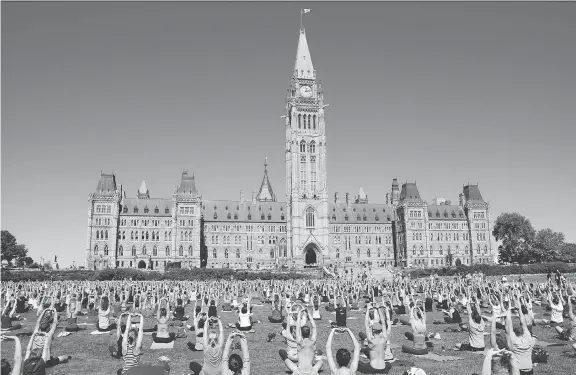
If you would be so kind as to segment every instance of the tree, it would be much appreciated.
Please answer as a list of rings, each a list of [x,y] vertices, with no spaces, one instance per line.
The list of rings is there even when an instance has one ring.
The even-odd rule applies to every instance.
[[[558,253],[561,247],[564,243],[565,238],[563,233],[559,232],[554,232],[552,229],[548,228],[547,229],[543,229],[537,232],[534,242],[534,252],[536,256],[538,261],[546,261],[554,259]]]
[[[528,219],[518,213],[504,213],[499,215],[495,223],[493,231],[493,235],[497,241],[502,241],[502,245],[498,248],[499,252],[498,257],[500,262],[515,263],[513,262],[524,263],[528,263],[534,255],[533,248],[533,244],[535,236],[535,231]]]
[[[14,259],[22,258],[27,256],[28,251],[25,245],[17,243],[16,239],[10,232],[6,230],[1,230],[1,259],[10,262]]]
[[[564,243],[559,249],[559,250],[554,259],[557,260],[564,262],[576,263],[576,243]]]
[[[33,264],[34,262],[32,258],[27,256],[26,257],[22,257],[18,258],[17,262],[17,266],[20,267],[29,266]]]

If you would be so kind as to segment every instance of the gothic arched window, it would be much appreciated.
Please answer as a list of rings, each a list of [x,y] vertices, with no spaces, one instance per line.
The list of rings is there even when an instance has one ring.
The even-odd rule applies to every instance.
[[[145,255],[147,254],[147,250],[145,244],[142,249],[142,254]]]
[[[315,141],[311,141],[309,145],[309,152],[311,153],[315,153]]]
[[[306,211],[306,227],[309,228],[314,228],[315,226],[315,213],[313,208],[311,207],[309,207]]]
[[[191,244],[188,249],[188,256],[192,256],[193,254],[193,248]]]
[[[170,256],[170,246],[166,246],[165,252],[166,254],[166,256]]]
[[[120,256],[123,256],[123,247],[121,246],[119,246],[118,252]]]
[[[96,244],[94,247],[94,255],[97,255],[98,253],[98,247]]]
[[[240,249],[237,249],[236,252],[236,258],[238,258],[239,260],[240,256]]]
[[[97,240],[100,239],[99,233],[101,232],[97,230],[96,233],[96,238]]]
[[[308,129],[311,129],[311,117],[312,117],[309,113],[308,118]]]
[[[184,250],[183,251],[183,246],[180,246],[179,249],[179,256],[183,256]]]
[[[314,115],[313,118],[313,129],[316,130],[316,115]]]
[[[298,114],[298,128],[301,128],[301,114]]]
[[[158,254],[157,246],[155,245],[154,244],[153,251],[153,256],[157,256]]]
[[[300,152],[304,153],[306,150],[306,143],[303,139],[300,143]]]
[[[109,250],[107,245],[105,245],[104,250],[104,255],[107,256],[108,256]]]
[[[274,249],[270,249],[270,258],[274,258]]]
[[[307,116],[305,113],[303,116],[303,129],[306,129],[307,127]]]
[[[136,249],[135,245],[133,245],[132,250],[132,256],[136,256]]]

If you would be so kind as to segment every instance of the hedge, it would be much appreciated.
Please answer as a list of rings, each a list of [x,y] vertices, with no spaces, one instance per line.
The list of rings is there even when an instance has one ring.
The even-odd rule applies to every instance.
[[[250,271],[237,271],[230,269],[219,269],[197,268],[191,270],[187,269],[175,269],[162,273],[155,271],[146,271],[134,269],[119,268],[117,269],[108,269],[100,271],[82,270],[66,270],[41,272],[37,271],[24,271],[2,270],[0,274],[2,281],[11,281],[16,282],[23,281],[74,280],[101,280],[99,281],[128,279],[137,280],[200,280],[231,279],[232,277],[236,280],[269,280],[273,279],[278,280],[300,279],[311,278],[315,275],[295,272],[278,272],[262,271],[258,272]]]
[[[459,274],[464,274],[477,272],[481,272],[487,276],[517,275],[518,274],[544,274],[558,270],[563,273],[576,273],[576,265],[562,262],[553,262],[551,263],[544,263],[521,265],[511,265],[507,266],[503,265],[497,265],[477,264],[469,267],[467,266],[447,267],[441,268],[417,269],[408,271],[412,278],[428,277],[432,274],[437,274],[440,276],[453,276]]]

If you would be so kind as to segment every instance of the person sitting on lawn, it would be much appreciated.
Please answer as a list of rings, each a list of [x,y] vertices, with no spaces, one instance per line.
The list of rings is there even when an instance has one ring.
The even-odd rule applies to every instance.
[[[367,341],[367,347],[361,351],[371,360],[367,363],[361,362],[358,363],[358,372],[365,373],[388,373],[391,367],[390,363],[386,359],[386,349],[388,345],[388,336],[391,326],[389,325],[386,331],[384,331],[381,322],[382,313],[378,314],[379,320],[370,325],[369,308],[366,313],[365,322],[366,334],[360,333],[360,338]]]
[[[118,374],[123,374],[132,368],[138,365],[140,360],[143,336],[144,317],[141,314],[137,313],[135,314],[128,314],[125,331],[124,330],[122,345],[122,355],[124,362],[123,368],[117,371]],[[140,322],[138,330],[132,327],[132,317],[139,317]]]
[[[424,310],[417,306],[415,306],[410,309],[410,321],[413,333],[407,331],[405,335],[409,340],[413,341],[413,346],[403,345],[402,348],[402,352],[418,355],[423,355],[428,354],[428,347],[426,343],[427,339],[426,334],[426,314]]]
[[[332,328],[332,329],[327,340],[326,349],[327,361],[332,375],[355,375],[358,368],[360,351],[360,345],[349,328]],[[335,332],[343,333],[344,332],[348,332],[352,340],[354,347],[354,351],[351,357],[350,353],[347,349],[343,348],[338,349],[336,356],[336,360],[335,362],[332,353],[332,345],[333,337]]]
[[[571,341],[576,341],[576,314],[574,314],[572,303],[572,299],[574,295],[571,287],[569,287],[567,291],[567,302],[569,319],[570,319],[568,328],[564,329],[560,326],[556,326],[555,328],[559,335],[562,340]],[[576,349],[576,343],[574,343],[572,348]]]
[[[116,322],[116,348],[112,345],[109,346],[109,350],[112,357],[116,359],[122,359],[123,343],[123,328],[125,329],[126,326],[122,324],[122,320],[125,315],[127,317],[131,314],[126,312],[121,312]]]
[[[489,348],[486,352],[483,364],[481,375],[522,375],[518,367],[519,363],[514,357],[511,352],[505,349],[499,349]]]
[[[110,300],[108,295],[104,295],[101,299],[99,308],[98,313],[98,321],[96,325],[97,330],[101,332],[107,332],[112,330],[116,328],[114,323],[110,324],[110,317],[111,309]]]
[[[323,364],[322,358],[316,358],[319,360],[313,365],[313,361],[315,358],[315,347],[317,338],[316,325],[314,319],[308,319],[312,327],[302,326],[302,314],[309,314],[307,310],[304,309],[299,312],[295,330],[296,336],[296,342],[298,346],[297,352],[298,358],[298,364],[294,363],[289,357],[288,359],[286,352],[282,350],[279,352],[280,356],[286,365],[293,373],[293,375],[305,374],[312,375],[317,375]]]
[[[156,325],[157,331],[152,334],[152,338],[155,343],[169,343],[175,340],[177,334],[169,332],[169,324],[170,318],[168,314],[168,301],[166,298],[162,298],[159,302],[156,319],[158,320]],[[165,307],[162,305],[165,304]]]
[[[177,298],[177,304],[174,310],[173,315],[173,319],[179,321],[184,322],[182,321],[186,321],[190,318],[187,316],[185,316],[185,310],[183,306],[183,302],[181,298]]]
[[[196,362],[191,362],[189,366],[195,375],[201,374],[204,375],[220,375],[222,371],[222,361],[224,341],[224,336],[222,322],[217,318],[211,318],[204,324],[203,344],[204,348],[203,352],[204,356],[203,366]],[[219,331],[218,335],[215,331],[209,329],[210,323],[218,323]]]
[[[469,321],[468,331],[469,335],[469,343],[457,344],[456,345],[457,350],[470,351],[484,351],[485,347],[484,340],[484,330],[485,326],[482,317],[479,313],[479,306],[477,302],[474,308],[471,308],[470,301],[466,304]]]
[[[57,311],[53,308],[49,308],[44,310],[37,322],[36,326],[28,344],[27,350],[24,359],[23,368],[25,374],[30,368],[43,369],[39,371],[45,371],[45,368],[51,367],[59,364],[68,362],[71,356],[61,356],[54,358],[51,354],[51,347],[53,336],[58,324],[58,316]]]
[[[283,307],[278,294],[274,294],[274,299],[272,302],[272,309],[271,314],[268,318],[269,322],[272,323],[280,323],[284,320],[284,316],[282,314],[282,309]]]
[[[313,307],[312,318],[315,320],[321,320],[320,305],[321,303],[320,296],[316,294],[314,294],[312,298],[312,309]]]
[[[81,301],[75,295],[70,298],[70,302],[67,305],[67,313],[66,311],[67,320],[65,330],[67,332],[76,332],[80,330],[77,324],[77,319],[78,313],[81,308]]]
[[[247,341],[244,333],[240,332],[231,332],[228,337],[223,354],[224,359],[228,358],[228,361],[222,361],[222,375],[250,375],[250,361]],[[235,337],[239,338],[242,353],[242,357],[237,354],[229,354]]]
[[[531,375],[533,372],[532,351],[535,341],[528,330],[522,311],[518,309],[521,325],[512,325],[511,309],[506,309],[506,331],[507,345],[509,349],[513,354],[513,358],[518,361],[518,367],[521,375]]]
[[[19,323],[13,324],[12,323],[16,309],[16,299],[9,299],[4,308],[2,312],[1,321],[1,327],[3,331],[13,331],[22,328],[22,324]]]
[[[334,301],[335,303],[336,321],[328,321],[332,327],[345,327],[348,325],[346,324],[347,318],[347,313],[349,310],[345,297],[341,294],[340,298],[336,298]]]
[[[1,369],[1,375],[21,375],[22,361],[22,355],[21,342],[17,336],[6,336],[2,335],[1,338],[3,348],[5,341],[13,340],[15,343],[15,347],[13,359],[13,367],[11,367],[9,362],[2,358]]]

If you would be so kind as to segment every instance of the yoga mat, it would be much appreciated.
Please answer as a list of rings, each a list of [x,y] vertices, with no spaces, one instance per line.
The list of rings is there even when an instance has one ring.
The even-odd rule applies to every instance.
[[[69,332],[64,331],[60,332],[57,336],[58,337],[64,337],[72,334],[74,332]]]
[[[111,334],[112,332],[113,331],[109,331],[101,332],[97,330],[95,331],[93,331],[89,334],[94,335]]]
[[[357,317],[347,317],[347,320],[356,320],[359,318]]]
[[[463,359],[463,358],[451,356],[444,356],[433,353],[429,353],[425,355],[416,355],[415,357],[421,358],[425,358],[431,360],[440,362],[447,361],[452,361],[459,360]]]
[[[151,350],[168,349],[173,349],[174,347],[174,342],[176,341],[173,341],[169,343],[159,343],[153,342],[150,348]]]
[[[76,324],[80,326],[80,325],[84,326],[83,325],[89,326],[87,325],[96,325],[93,323],[78,323]]]
[[[567,344],[563,343],[551,343],[539,340],[536,340],[534,344],[536,346],[546,347],[551,346],[564,346]]]

